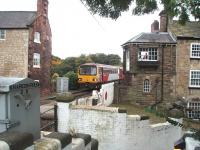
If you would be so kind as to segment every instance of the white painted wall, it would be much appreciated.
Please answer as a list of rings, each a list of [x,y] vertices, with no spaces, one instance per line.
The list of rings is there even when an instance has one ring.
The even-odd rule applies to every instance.
[[[103,84],[99,92],[97,90],[93,90],[92,96],[88,97],[81,98],[77,99],[71,103],[74,105],[88,105],[92,106],[92,99],[98,99],[98,104],[96,105],[101,106],[109,106],[113,103],[114,97],[114,82],[111,83]]]
[[[101,95],[100,98],[100,105],[107,106],[111,105],[113,103],[114,95],[114,82],[110,82],[112,83],[103,84],[100,90],[99,94]]]
[[[173,150],[174,142],[178,140],[181,136],[181,128],[173,126],[168,123],[158,124],[154,125],[150,125],[148,120],[141,121],[140,116],[136,115],[128,115],[125,113],[120,113],[116,112],[116,108],[100,107],[82,106],[84,107],[77,106],[73,106],[69,107],[69,105],[62,104],[58,104],[58,132],[69,132],[65,130],[73,129],[77,132],[89,134],[94,138],[96,138],[99,142],[99,150]],[[62,119],[64,116],[66,120]],[[68,112],[70,114],[65,114]],[[68,125],[68,129],[66,128]]]

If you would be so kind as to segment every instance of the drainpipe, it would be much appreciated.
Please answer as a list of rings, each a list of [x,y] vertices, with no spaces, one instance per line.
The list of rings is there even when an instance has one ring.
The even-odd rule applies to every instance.
[[[164,96],[164,45],[161,46],[162,50],[162,54],[161,58],[162,56],[161,70],[161,88],[160,93],[161,91],[161,96],[160,100],[156,101],[155,103],[150,106],[151,108],[156,107],[159,103],[163,102],[164,98],[163,94]],[[156,96],[157,94],[157,89],[156,91]]]
[[[162,103],[164,99],[163,94],[164,96],[164,45],[162,45],[162,62],[161,66],[162,64],[161,68],[162,66],[161,71],[161,98],[159,104],[161,101]]]

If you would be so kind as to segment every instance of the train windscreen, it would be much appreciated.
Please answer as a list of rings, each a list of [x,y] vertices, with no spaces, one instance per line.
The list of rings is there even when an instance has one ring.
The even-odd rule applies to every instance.
[[[88,66],[80,66],[80,69],[79,74],[82,75],[96,75],[97,73],[97,71],[96,66],[90,66],[86,65]]]

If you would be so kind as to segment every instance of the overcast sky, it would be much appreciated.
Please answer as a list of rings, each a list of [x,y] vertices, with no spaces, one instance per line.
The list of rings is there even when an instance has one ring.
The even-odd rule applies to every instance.
[[[52,54],[62,58],[73,56],[78,56],[82,54],[92,54],[96,53],[115,54],[119,54],[122,58],[122,50],[121,45],[127,41],[141,32],[150,32],[150,27],[151,23],[155,20],[160,20],[158,15],[160,10],[154,14],[142,16],[133,16],[130,11],[125,13],[119,18],[116,21],[111,19],[102,18],[97,15],[93,17],[82,4],[79,0],[49,0],[49,17],[52,33]],[[37,0],[0,0],[0,11],[9,10],[25,11],[30,10],[28,11],[36,10],[36,6]]]

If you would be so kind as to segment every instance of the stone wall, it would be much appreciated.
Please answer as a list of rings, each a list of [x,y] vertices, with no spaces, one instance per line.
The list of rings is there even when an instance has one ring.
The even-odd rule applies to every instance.
[[[200,41],[196,40],[190,40],[186,39],[188,40],[178,40],[177,47],[177,61],[176,72],[177,70],[176,79],[176,92],[177,96],[186,97],[191,96],[200,95],[200,89],[198,88],[189,88],[190,72],[190,70],[200,70],[200,59],[191,59],[190,56],[190,49],[191,43],[200,43]]]
[[[8,29],[10,30],[6,30],[6,39],[4,40],[0,40],[0,76],[17,77],[27,77],[28,71],[28,58],[27,60],[28,54],[28,41],[29,33],[28,29]]]
[[[131,60],[130,68],[131,66],[130,72],[125,73],[125,80],[131,82],[131,85],[125,90],[123,90],[127,93],[125,95],[123,91],[122,101],[125,100],[134,101],[141,104],[146,105],[155,103],[155,101],[159,101],[161,100],[162,90],[162,53],[164,50],[163,81],[163,90],[164,88],[163,96],[163,100],[166,101],[173,101],[175,97],[175,87],[174,80],[175,82],[176,62],[176,47],[174,46],[169,45],[165,45],[163,50],[161,46],[155,44],[151,45],[145,45],[145,47],[158,47],[158,56],[159,54],[158,64],[155,64],[150,66],[146,65],[140,66],[142,65],[138,65],[137,56],[137,50],[140,46],[144,47],[144,45],[135,45],[131,44],[126,47],[126,49],[130,50],[130,57],[131,55],[130,62]],[[149,80],[151,85],[151,89],[149,93],[144,93],[143,90],[143,83],[145,79]],[[130,75],[132,76],[130,79]]]
[[[91,134],[92,137],[96,138],[99,142],[99,150],[146,150],[144,149],[153,150],[173,150],[174,142],[181,137],[181,128],[173,126],[168,123],[163,123],[154,125],[150,125],[148,120],[143,120],[141,116],[135,115],[128,115],[125,113],[118,113],[120,112],[117,108],[105,107],[76,106],[71,106],[66,103],[58,103],[58,132],[66,132],[71,131]]]

